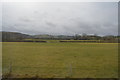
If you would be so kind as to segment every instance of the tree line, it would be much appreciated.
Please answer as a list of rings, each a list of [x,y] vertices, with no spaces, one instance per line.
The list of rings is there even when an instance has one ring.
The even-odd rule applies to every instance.
[[[19,41],[17,42],[21,41],[25,41],[26,39],[30,39],[28,40],[32,39],[36,40],[34,39],[48,40],[100,40],[104,42],[119,42],[120,40],[120,36],[106,35],[108,36],[101,36],[95,35],[97,34],[91,35],[85,34],[85,33],[81,35],[77,34],[73,35],[74,36],[62,35],[32,35],[24,34],[16,32],[0,32],[1,35],[2,33],[2,41],[5,42],[12,42],[16,41],[14,42]]]

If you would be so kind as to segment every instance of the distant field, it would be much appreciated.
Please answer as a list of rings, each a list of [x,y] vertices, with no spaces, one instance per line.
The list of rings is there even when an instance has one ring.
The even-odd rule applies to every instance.
[[[47,40],[43,39],[25,39],[22,41],[44,41],[52,43],[50,42],[54,43],[55,42],[98,42],[96,43],[100,42],[101,42],[101,43],[105,41],[101,40],[51,40],[47,39],[49,40],[45,39]]]
[[[47,78],[56,77],[58,78],[63,77],[84,78],[117,78],[118,76],[118,44],[116,43],[71,43],[73,42],[67,43],[61,43],[57,42],[53,43],[44,43],[26,42],[3,42],[3,52],[2,56],[3,62],[3,73],[4,75],[8,73],[9,73],[11,67],[12,74],[15,77],[33,77],[37,75],[37,76]]]

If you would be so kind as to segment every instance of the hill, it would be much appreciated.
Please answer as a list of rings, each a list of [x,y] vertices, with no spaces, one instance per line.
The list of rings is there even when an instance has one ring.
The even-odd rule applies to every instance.
[[[3,42],[8,41],[18,41],[28,38],[26,39],[31,38],[33,37],[29,35],[16,32],[6,32],[2,31],[4,32],[0,32],[0,35],[2,35],[2,40]]]

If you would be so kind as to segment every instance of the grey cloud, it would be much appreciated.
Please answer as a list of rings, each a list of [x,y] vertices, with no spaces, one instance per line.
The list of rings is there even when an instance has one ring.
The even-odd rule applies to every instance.
[[[46,22],[47,25],[51,27],[56,27],[56,24],[50,22]]]
[[[98,3],[90,2],[82,3],[78,2],[70,3],[65,2],[63,3],[59,2],[57,3],[53,2],[50,3],[4,3],[3,6],[3,30],[10,31],[17,31],[25,33],[34,34],[56,34],[56,35],[60,34],[71,35],[85,33],[89,34],[93,34],[95,33],[101,35],[117,35],[118,28],[117,21],[118,16],[117,15],[117,11],[118,7],[117,6],[117,1],[116,3],[106,2],[101,3],[97,2]]]

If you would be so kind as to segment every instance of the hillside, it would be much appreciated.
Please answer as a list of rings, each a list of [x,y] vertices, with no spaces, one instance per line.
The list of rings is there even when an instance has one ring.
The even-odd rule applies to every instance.
[[[2,38],[3,43],[4,42],[17,42],[15,41],[20,42],[22,41],[23,43],[24,41],[27,42],[25,41],[30,42],[28,41],[33,42],[33,39],[38,41],[38,40],[42,39],[40,40],[98,40],[104,42],[118,42],[119,39],[120,41],[120,37],[118,36],[102,36],[104,37],[100,36],[93,36],[89,35],[83,36],[78,35],[76,36],[77,35],[72,36],[64,35],[50,35],[46,34],[34,35],[25,34],[16,32],[8,32],[2,31],[1,33],[0,31],[0,35],[3,35],[1,36],[3,37],[0,36],[1,37],[0,40]]]
[[[31,38],[33,37],[29,35],[16,32],[6,32],[2,31],[4,32],[0,32],[0,36],[2,33],[2,40],[3,42],[8,41],[19,41],[27,38]]]

